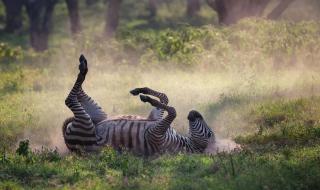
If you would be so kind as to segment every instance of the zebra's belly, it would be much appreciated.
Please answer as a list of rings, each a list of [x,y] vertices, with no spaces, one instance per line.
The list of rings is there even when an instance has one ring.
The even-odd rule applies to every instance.
[[[120,149],[123,150],[123,149],[128,150],[138,155],[145,155],[150,148],[145,138],[145,133],[148,128],[154,125],[154,121],[144,120],[133,120],[121,119],[119,120],[107,120],[101,123],[96,126],[96,133],[98,144],[102,146],[105,145],[105,146],[109,145],[118,150]]]

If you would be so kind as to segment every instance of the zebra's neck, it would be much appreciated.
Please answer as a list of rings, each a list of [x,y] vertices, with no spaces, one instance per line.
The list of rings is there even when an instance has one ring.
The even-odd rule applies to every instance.
[[[176,152],[180,152],[195,153],[202,153],[205,149],[207,146],[207,145],[205,146],[201,144],[196,140],[190,136],[186,136],[179,134],[175,134],[175,138],[178,140],[174,143],[176,143]]]

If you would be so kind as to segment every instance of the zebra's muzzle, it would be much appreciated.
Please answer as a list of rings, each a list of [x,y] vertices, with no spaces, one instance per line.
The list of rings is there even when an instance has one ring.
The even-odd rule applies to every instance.
[[[193,122],[197,119],[200,118],[198,119],[203,119],[202,115],[197,111],[193,110],[189,112],[188,116],[188,120],[192,122]]]

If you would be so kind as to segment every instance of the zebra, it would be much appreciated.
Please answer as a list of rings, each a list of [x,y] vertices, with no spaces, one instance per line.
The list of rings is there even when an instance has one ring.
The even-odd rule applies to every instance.
[[[137,155],[149,156],[166,153],[175,153],[179,152],[196,153],[202,153],[208,145],[210,139],[214,141],[215,135],[202,116],[199,112],[194,110],[190,111],[188,115],[189,125],[189,136],[184,136],[179,134],[170,126],[176,117],[176,111],[174,107],[168,106],[169,101],[166,95],[146,87],[142,88],[136,88],[130,91],[132,95],[136,96],[140,95],[140,100],[145,103],[149,103],[154,107],[147,118],[133,115],[127,116],[122,116],[114,118],[109,118],[99,105],[89,96],[82,90],[82,85],[88,72],[87,61],[82,54],[79,59],[79,74],[73,87],[65,101],[66,106],[73,112],[73,117],[66,119],[63,125],[62,130],[65,143],[67,147],[70,151],[75,151],[94,152],[99,151],[105,146],[110,146],[119,151],[126,149]],[[152,98],[150,96],[158,97],[160,101]],[[168,113],[164,117],[164,112]]]

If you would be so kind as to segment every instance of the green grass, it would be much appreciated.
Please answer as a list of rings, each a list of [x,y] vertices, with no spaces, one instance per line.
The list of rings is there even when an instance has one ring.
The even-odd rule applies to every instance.
[[[258,107],[253,114],[256,115],[254,121],[259,128],[258,133],[243,137],[239,137],[238,141],[263,150],[268,150],[269,147],[272,150],[285,147],[285,148],[295,146],[303,147],[306,146],[312,146],[319,143],[320,131],[320,126],[318,121],[319,115],[319,98],[313,98],[311,99],[300,99],[292,101],[278,101],[265,104]]]
[[[318,162],[319,150],[319,145],[307,148],[301,148],[281,149],[275,152],[262,154],[246,150],[229,154],[222,153],[215,156],[197,155],[184,155],[182,154],[174,156],[166,155],[160,158],[152,160],[138,158],[126,153],[120,155],[111,149],[107,149],[98,155],[85,155],[79,156],[75,155],[61,156],[54,152],[49,150],[43,150],[42,152],[30,153],[26,156],[21,156],[9,154],[2,158],[1,171],[2,187],[23,187],[29,189],[34,188],[38,189],[47,188],[59,188],[63,187],[67,189],[71,188],[82,189],[92,188],[99,189],[168,189],[205,189],[214,187],[218,189],[259,189],[263,188],[278,189],[315,189],[319,188],[319,184],[317,180],[319,176],[319,166]]]

